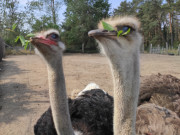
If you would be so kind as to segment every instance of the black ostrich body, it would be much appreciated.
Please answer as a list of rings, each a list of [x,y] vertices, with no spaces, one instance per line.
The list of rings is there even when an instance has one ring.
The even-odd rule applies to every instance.
[[[68,99],[70,114],[71,119],[73,127],[74,130],[82,133],[86,135],[112,135],[113,133],[113,124],[112,120],[113,114],[113,99],[110,95],[99,89],[94,89],[87,91],[83,92],[83,94],[74,99]],[[51,112],[51,108],[49,108],[39,119],[34,127],[34,131],[35,135],[57,135],[54,125]]]

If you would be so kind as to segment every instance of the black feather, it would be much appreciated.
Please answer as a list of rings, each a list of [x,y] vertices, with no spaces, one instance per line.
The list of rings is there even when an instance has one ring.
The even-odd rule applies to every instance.
[[[74,130],[81,131],[83,134],[88,135],[112,135],[113,133],[113,120],[112,122],[113,116],[113,99],[110,95],[99,89],[91,89],[93,90],[86,91],[80,96],[75,99],[68,99],[70,114],[71,119],[73,127]],[[39,119],[34,127],[34,131],[35,135],[57,135],[54,125],[52,117],[51,109],[49,108]]]

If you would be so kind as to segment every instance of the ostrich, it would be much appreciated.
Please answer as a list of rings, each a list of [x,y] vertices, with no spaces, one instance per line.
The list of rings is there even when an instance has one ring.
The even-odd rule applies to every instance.
[[[163,75],[159,73],[156,75],[152,75],[147,77],[142,81],[140,90],[139,99],[139,105],[137,110],[136,131],[137,134],[143,135],[146,133],[145,135],[179,135],[180,133],[180,105],[179,107],[180,101],[180,79],[177,78],[171,75]]]
[[[162,107],[152,103],[146,103],[139,106],[138,106],[137,110],[136,123],[136,134],[139,135],[179,135],[180,133],[180,128],[179,130],[180,124],[180,119],[175,112],[172,111],[164,107]]]
[[[76,99],[67,99],[65,83],[62,64],[62,55],[64,48],[65,50],[65,45],[61,42],[59,36],[59,32],[56,30],[51,29],[51,30],[41,32],[36,34],[36,37],[32,38],[31,42],[39,52],[45,61],[47,66],[48,74],[49,88],[50,102],[51,108],[41,116],[34,128],[35,135],[52,135],[56,134],[61,135],[83,135],[81,134],[90,135],[108,135],[112,134],[112,113],[113,107],[112,105],[113,101],[112,97],[108,95],[105,91],[99,89],[98,85],[94,84],[95,83],[90,84],[78,95]]]
[[[99,29],[90,31],[88,34],[96,39],[102,51],[106,56],[108,58],[111,70],[113,76],[114,90],[114,106],[113,127],[114,135],[135,135],[136,110],[138,101],[139,89],[139,49],[142,42],[142,37],[139,32],[140,28],[140,22],[134,17],[130,17],[124,16],[126,17],[121,17],[111,18],[104,20],[102,20],[114,27],[117,31],[122,30],[124,34],[129,29],[131,30],[129,34],[122,36],[118,36],[116,31],[108,31],[104,30],[101,21],[98,25]]]
[[[160,106],[164,107],[176,113],[180,118],[180,79],[177,78],[171,75],[163,75],[159,73],[156,75],[152,75],[148,77],[147,76],[141,84],[141,88],[139,98],[139,105],[146,103],[153,103]]]

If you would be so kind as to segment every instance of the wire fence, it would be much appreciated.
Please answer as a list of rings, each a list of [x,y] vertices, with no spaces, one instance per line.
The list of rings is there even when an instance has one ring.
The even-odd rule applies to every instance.
[[[149,53],[152,54],[163,54],[168,55],[166,54],[171,55],[180,55],[180,46],[179,44],[177,51],[176,49],[172,49],[171,47],[171,50],[168,46],[168,45],[167,43],[165,49],[164,47],[160,47],[160,45],[159,45],[155,47],[153,47],[152,43],[150,46]]]

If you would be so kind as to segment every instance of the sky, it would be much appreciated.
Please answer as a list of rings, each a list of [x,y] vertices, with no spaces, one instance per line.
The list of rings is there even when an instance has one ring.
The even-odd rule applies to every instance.
[[[117,8],[120,4],[121,1],[125,1],[123,0],[109,0],[110,5],[111,3],[112,8]],[[32,1],[30,0],[19,0],[20,3],[19,4],[23,6],[25,6],[28,1]],[[126,0],[129,1],[133,1],[131,0]]]

